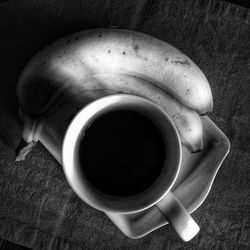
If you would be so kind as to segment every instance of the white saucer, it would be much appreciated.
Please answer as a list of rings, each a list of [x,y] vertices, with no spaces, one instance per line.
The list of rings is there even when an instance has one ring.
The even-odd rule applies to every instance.
[[[204,148],[200,153],[190,153],[184,146],[182,147],[183,153],[183,158],[180,173],[172,189],[172,191],[178,199],[188,211],[190,213],[196,210],[203,202],[207,196],[211,188],[216,175],[222,163],[229,152],[230,148],[230,142],[223,132],[215,125],[211,119],[206,116],[202,117],[203,130]],[[159,211],[156,207],[154,207],[135,214],[129,214],[108,213],[107,215],[120,230],[126,235],[131,238],[140,238],[162,226],[168,224],[168,222]]]

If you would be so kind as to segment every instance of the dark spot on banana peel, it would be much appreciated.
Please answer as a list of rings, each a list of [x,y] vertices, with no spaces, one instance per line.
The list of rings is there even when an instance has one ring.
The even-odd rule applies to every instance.
[[[145,61],[149,60],[148,59],[147,57],[144,57],[138,54],[136,54],[136,57]]]
[[[67,40],[66,44],[67,42],[67,44],[71,43],[71,40]]]
[[[190,66],[192,64],[186,59],[184,60],[172,60],[171,63],[176,64],[178,64]]]
[[[185,92],[185,96],[189,95],[190,93],[190,89],[187,89],[186,94]]]
[[[127,53],[125,51],[121,54],[125,55]]]
[[[108,50],[108,53],[111,53],[111,50]]]
[[[136,43],[136,45],[134,45],[133,49],[136,51],[140,50],[139,49],[139,47]]]
[[[100,39],[102,37],[102,33],[101,32],[98,36]]]
[[[168,58],[165,58],[166,63],[168,60]]]

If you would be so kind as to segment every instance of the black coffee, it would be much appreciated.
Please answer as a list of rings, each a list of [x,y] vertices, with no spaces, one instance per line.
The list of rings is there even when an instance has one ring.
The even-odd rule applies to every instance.
[[[150,186],[157,178],[161,172],[165,157],[165,149],[163,139],[159,130],[149,118],[137,112],[128,110],[117,110],[105,114],[97,118],[87,129],[80,142],[79,149],[79,160],[84,174],[93,185],[102,192],[114,196],[128,196],[138,194]]]

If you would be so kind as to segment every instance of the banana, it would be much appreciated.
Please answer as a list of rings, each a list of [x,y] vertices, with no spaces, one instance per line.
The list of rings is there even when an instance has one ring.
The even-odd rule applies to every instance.
[[[48,100],[55,98],[55,94],[66,88],[70,91],[101,89],[106,89],[143,96],[162,107],[172,118],[179,132],[182,143],[192,152],[201,150],[203,146],[201,121],[199,115],[211,111],[213,107],[211,90],[206,78],[200,69],[186,56],[170,45],[148,35],[133,31],[114,29],[95,29],[76,33],[55,42],[42,50],[27,64],[18,81],[17,88],[17,95],[24,124],[23,144],[26,146],[20,148],[22,155],[20,159],[29,151],[38,139],[35,133],[41,128],[37,124],[37,117],[39,118],[49,104]]]
[[[79,85],[75,85],[73,88],[72,85],[65,86],[64,89],[68,88],[67,93],[71,92],[72,95],[79,93],[81,91],[86,91],[100,89],[106,89],[114,91],[117,93],[121,92],[123,93],[134,94],[146,98],[150,100],[161,107],[171,118],[175,124],[180,136],[181,141],[191,152],[195,152],[200,151],[203,147],[202,130],[202,126],[201,122],[200,117],[196,112],[181,104],[174,98],[159,88],[143,79],[134,76],[128,75],[109,73],[103,73],[99,74],[92,75]]]
[[[18,96],[21,107],[27,112],[35,114],[46,103],[47,97],[51,95],[55,89],[65,82],[73,82],[80,85],[83,80],[90,75],[104,73],[125,74],[141,78],[151,83],[167,92],[183,104],[198,113],[203,114],[211,111],[213,107],[213,102],[211,90],[208,82],[205,76],[196,64],[188,57],[172,46],[165,42],[145,34],[133,31],[117,29],[93,29],[76,33],[58,40],[51,45],[45,48],[32,59],[23,72],[18,83]],[[40,96],[33,99],[31,93],[40,93]]]

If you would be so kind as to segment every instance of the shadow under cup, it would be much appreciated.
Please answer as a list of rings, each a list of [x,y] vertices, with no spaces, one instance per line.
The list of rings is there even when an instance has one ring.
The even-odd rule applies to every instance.
[[[169,117],[160,107],[144,98],[138,96],[126,94],[116,94],[97,99],[83,108],[75,117],[69,126],[64,139],[62,155],[63,167],[66,177],[71,187],[81,199],[91,206],[99,210],[106,212],[132,213],[144,210],[152,206],[165,196],[174,183],[177,177],[182,159],[181,150],[181,145],[178,133],[172,121]],[[111,194],[104,192],[91,181],[87,173],[84,169],[83,162],[80,156],[81,152],[82,143],[90,127],[102,117],[108,116],[113,113],[125,113],[129,111],[144,117],[154,125],[160,133],[161,139],[164,145],[163,150],[164,157],[159,172],[151,182],[144,189],[139,192],[131,193],[128,195]],[[101,143],[104,146],[110,147],[109,140]],[[126,184],[128,189],[131,188],[129,178]],[[104,169],[105,172],[105,166],[99,166]],[[98,157],[98,154],[92,157]],[[115,191],[116,186],[113,187]],[[105,131],[100,132],[105,133]]]

